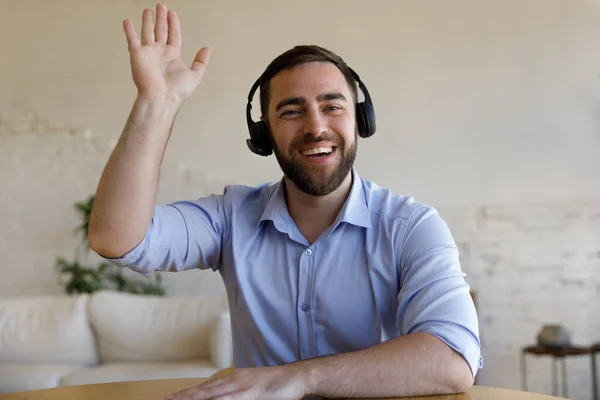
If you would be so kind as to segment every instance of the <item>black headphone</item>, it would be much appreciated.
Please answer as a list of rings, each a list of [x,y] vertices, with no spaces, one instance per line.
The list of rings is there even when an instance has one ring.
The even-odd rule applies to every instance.
[[[252,102],[253,97],[260,84],[260,77],[252,87],[248,96],[248,100],[246,112],[246,116],[250,137],[246,142],[249,149],[254,153],[263,156],[268,156],[273,153],[268,124],[261,120],[257,122],[253,121],[251,116]],[[370,96],[366,87],[354,70],[348,67],[351,73],[358,84],[365,98],[364,102],[356,103],[356,118],[359,135],[363,138],[367,138],[373,135],[376,130],[376,121],[374,108]]]

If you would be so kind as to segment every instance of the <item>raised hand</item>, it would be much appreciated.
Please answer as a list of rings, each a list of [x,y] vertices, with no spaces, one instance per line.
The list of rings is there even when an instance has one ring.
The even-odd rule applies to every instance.
[[[167,100],[179,105],[189,98],[201,81],[210,57],[210,49],[206,47],[201,48],[196,55],[190,68],[183,61],[181,55],[181,32],[179,19],[174,11],[168,10],[164,5],[159,3],[156,7],[156,19],[152,10],[144,9],[142,18],[141,43],[136,33],[133,23],[129,20],[122,21],[127,39],[133,79],[138,91],[138,98],[144,100]]]

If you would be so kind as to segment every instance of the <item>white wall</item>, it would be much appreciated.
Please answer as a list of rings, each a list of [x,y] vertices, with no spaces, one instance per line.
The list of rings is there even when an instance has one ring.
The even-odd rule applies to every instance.
[[[479,293],[487,365],[481,374],[481,384],[519,388],[517,347],[533,340],[536,328],[545,320],[558,319],[573,328],[577,341],[598,340],[598,310],[586,306],[600,301],[599,286],[573,284],[569,274],[597,279],[600,266],[595,258],[584,258],[600,249],[600,233],[586,222],[600,207],[600,2],[593,0],[437,0],[306,1],[174,0],[165,2],[182,18],[184,57],[189,61],[200,46],[210,45],[214,52],[203,84],[179,114],[163,165],[159,198],[161,203],[220,191],[225,183],[255,184],[281,176],[275,158],[262,159],[246,149],[245,101],[249,88],[271,59],[295,44],[317,43],[336,51],[361,75],[373,96],[379,121],[375,137],[360,142],[357,166],[363,177],[441,208],[465,250],[463,258],[471,282]],[[56,256],[72,257],[78,242],[71,232],[79,220],[70,205],[90,195],[126,119],[135,94],[121,22],[125,18],[133,19],[139,30],[141,9],[155,5],[148,1],[0,0],[0,296],[63,293],[51,268]],[[552,209],[568,210],[580,216],[567,233],[556,226],[550,235],[504,235],[493,229],[468,230],[484,205],[511,211],[510,203],[520,209],[515,230],[539,220],[538,209],[548,218],[556,216]],[[222,292],[218,274],[193,272],[165,275],[170,295]],[[542,382],[535,389],[548,390],[549,371],[542,360],[532,363],[532,381]],[[571,398],[589,399],[589,380],[571,388]],[[536,281],[557,276],[556,284],[520,286],[524,276]],[[548,308],[548,292],[564,300],[564,308]],[[576,304],[591,322],[574,319],[569,307]],[[571,380],[586,379],[586,364],[579,363]],[[489,258],[471,255],[496,253],[495,274],[489,274]],[[530,244],[539,263],[522,260]],[[559,256],[573,247],[576,257],[567,261]],[[525,304],[544,313],[519,314]],[[516,315],[502,308],[510,300]],[[510,261],[516,250],[519,261]]]

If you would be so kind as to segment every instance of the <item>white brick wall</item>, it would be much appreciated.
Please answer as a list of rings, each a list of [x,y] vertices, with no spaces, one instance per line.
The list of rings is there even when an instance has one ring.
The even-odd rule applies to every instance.
[[[544,323],[561,323],[571,332],[573,344],[586,345],[600,340],[600,203],[570,204],[524,204],[455,208],[440,208],[440,213],[447,221],[461,250],[461,260],[469,282],[478,294],[478,308],[485,368],[480,371],[479,384],[517,389],[521,388],[519,355],[521,347],[535,343],[535,336]],[[567,375],[569,398],[581,400],[592,398],[590,360],[589,356],[567,358]],[[548,394],[552,393],[550,357],[527,356],[529,390]]]

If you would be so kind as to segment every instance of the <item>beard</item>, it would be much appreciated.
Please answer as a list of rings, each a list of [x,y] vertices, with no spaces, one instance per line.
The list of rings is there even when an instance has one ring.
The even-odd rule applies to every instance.
[[[293,155],[287,158],[280,150],[272,138],[272,144],[273,150],[282,171],[302,192],[314,196],[324,196],[332,192],[338,188],[351,171],[356,157],[358,137],[356,133],[354,143],[347,149],[344,141],[336,135],[323,134],[317,137],[310,135],[298,136],[290,145],[288,153]],[[334,142],[336,147],[335,153],[339,153],[340,160],[338,165],[334,166],[333,172],[329,173],[326,166],[309,165],[302,160],[298,151],[295,151],[298,147],[323,141]]]

